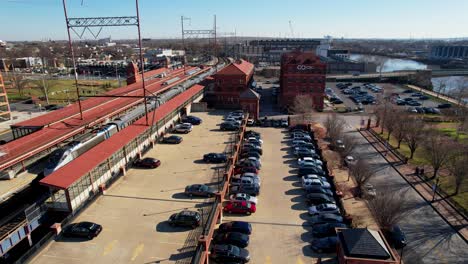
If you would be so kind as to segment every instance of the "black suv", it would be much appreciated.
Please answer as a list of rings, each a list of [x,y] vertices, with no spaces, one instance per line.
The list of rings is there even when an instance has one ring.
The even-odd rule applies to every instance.
[[[230,189],[230,194],[245,193],[252,196],[256,196],[259,195],[260,191],[260,186],[259,186],[256,184],[244,184],[246,185],[232,186]]]
[[[227,162],[227,155],[222,153],[207,153],[209,154],[205,154],[203,157],[204,162],[221,163]]]
[[[243,248],[247,247],[249,243],[249,236],[245,234],[238,232],[230,232],[226,233],[220,233],[215,236],[214,239],[215,244],[229,244],[234,245],[238,247]]]
[[[185,210],[171,215],[168,221],[169,225],[174,226],[188,226],[194,228],[198,227],[201,223],[201,218],[200,213],[199,213],[195,211],[189,211]]]
[[[234,262],[246,263],[249,262],[250,258],[249,252],[245,249],[243,249],[233,245],[216,245],[212,248],[210,257],[219,263]]]
[[[220,128],[221,130],[226,131],[234,131],[239,129],[241,127],[238,124],[230,122],[223,122],[222,124],[221,122]]]
[[[181,120],[185,123],[189,123],[193,125],[200,125],[202,123],[202,119],[195,116],[187,116]]]
[[[325,194],[315,193],[310,193],[306,196],[308,204],[314,204],[331,203],[335,204],[335,200],[331,197]]]

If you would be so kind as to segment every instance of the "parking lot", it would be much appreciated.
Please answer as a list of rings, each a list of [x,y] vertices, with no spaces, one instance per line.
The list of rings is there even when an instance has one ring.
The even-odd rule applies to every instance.
[[[257,211],[250,216],[236,215],[225,215],[223,222],[237,220],[251,222],[253,231],[250,240],[250,245],[246,248],[250,251],[251,263],[313,263],[320,256],[311,250],[310,245],[312,238],[310,234],[311,228],[307,222],[307,205],[305,201],[305,192],[301,187],[300,178],[296,175],[297,167],[297,161],[291,151],[290,142],[286,129],[282,128],[260,127],[254,127],[253,130],[261,133],[263,142],[262,168],[259,173],[261,180],[261,190],[258,198]]]
[[[375,83],[375,85],[385,89],[383,92],[373,92],[366,88],[362,88],[364,83],[353,82],[351,87],[361,86],[361,90],[366,91],[371,95],[375,96],[377,101],[384,96],[389,96],[393,94],[397,94],[402,101],[410,97],[422,105],[418,106],[400,105],[395,104],[395,106],[400,107],[403,109],[418,107],[427,107],[431,108],[436,107],[441,103],[436,101],[431,98],[425,100],[421,100],[414,96],[415,93],[420,92],[415,90],[411,90],[406,89],[399,85],[392,84],[386,83]],[[341,104],[334,104],[334,106],[338,108],[347,107],[353,110],[358,106],[355,102],[351,100],[349,94],[344,94],[342,89],[337,88],[338,83],[330,82],[325,85],[333,90],[332,91],[344,102]],[[409,90],[406,92],[404,91]]]
[[[154,169],[131,169],[102,195],[87,208],[83,210],[73,222],[90,221],[103,225],[103,231],[93,240],[60,237],[51,243],[30,262],[39,264],[70,263],[188,263],[193,255],[197,244],[197,240],[201,232],[201,226],[195,229],[178,227],[171,227],[166,221],[170,215],[185,209],[196,211],[203,210],[204,215],[203,219],[206,223],[210,199],[202,198],[189,198],[183,194],[186,185],[198,183],[210,184],[218,180],[214,176],[214,168],[218,165],[206,164],[201,161],[203,154],[210,152],[223,152],[230,139],[230,132],[219,132],[217,126],[222,120],[222,115],[207,113],[193,113],[204,120],[200,126],[194,126],[192,132],[183,136],[183,143],[175,145],[158,144],[144,156],[161,159],[161,167]]]

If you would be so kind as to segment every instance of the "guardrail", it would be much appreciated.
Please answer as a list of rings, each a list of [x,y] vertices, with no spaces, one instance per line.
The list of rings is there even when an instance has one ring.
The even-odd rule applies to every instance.
[[[245,130],[248,117],[248,114],[245,115],[247,116],[243,119],[241,127],[237,132],[235,136],[235,145],[230,145],[227,147],[232,149],[231,156],[226,164],[222,182],[223,186],[222,190],[218,193],[215,199],[214,204],[211,211],[205,226],[203,228],[202,234],[199,239],[195,254],[192,258],[191,264],[203,264],[208,263],[209,254],[209,250],[211,242],[215,227],[222,214],[222,203],[225,196],[228,190],[230,178],[234,171],[234,166],[237,161],[237,157],[240,150]]]

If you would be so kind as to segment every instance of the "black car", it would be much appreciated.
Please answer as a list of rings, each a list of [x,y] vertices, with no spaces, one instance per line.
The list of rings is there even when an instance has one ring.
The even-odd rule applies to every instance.
[[[312,194],[315,193],[328,195],[329,197],[333,197],[333,193],[330,189],[326,189],[320,186],[316,185],[311,185],[306,188],[306,192],[307,190],[308,194]]]
[[[250,258],[249,252],[245,249],[232,245],[215,245],[211,250],[211,252],[210,257],[219,263],[234,262],[246,263],[249,262]]]
[[[436,107],[438,108],[441,109],[451,108],[452,106],[452,105],[448,103],[443,103],[445,104],[440,104]]]
[[[232,221],[230,222],[224,223],[219,226],[218,232],[236,232],[244,234],[249,235],[252,233],[252,227],[250,223],[242,221]]]
[[[90,239],[92,239],[98,235],[102,230],[102,226],[98,224],[90,222],[82,222],[78,223],[74,223],[69,225],[64,228],[62,232],[65,237],[84,237]]]
[[[254,157],[260,159],[261,157],[261,156],[258,152],[252,151],[248,151],[250,152],[243,152],[240,154],[240,158],[242,159],[250,157]]]
[[[249,236],[245,234],[238,232],[228,232],[226,233],[221,233],[217,234],[214,238],[214,243],[217,244],[229,244],[237,246],[241,248],[244,248],[248,246],[249,242]]]
[[[414,91],[410,89],[406,89],[408,90],[403,91],[403,93],[411,93]]]
[[[201,216],[199,212],[185,210],[178,213],[172,214],[170,217],[168,221],[169,225],[174,226],[188,226],[193,228],[197,227],[201,225]]]
[[[311,247],[315,252],[320,253],[326,252],[327,253],[331,253],[336,251],[336,246],[338,242],[338,238],[335,236],[329,236],[331,237],[326,237],[312,240],[311,245]]]
[[[407,241],[406,236],[399,226],[397,225],[393,225],[390,229],[388,233],[395,247],[395,248],[399,249],[404,247],[407,245]]]
[[[195,116],[187,116],[181,120],[183,121],[181,122],[185,123],[189,123],[193,125],[200,125],[202,123],[202,119]]]
[[[335,200],[329,196],[325,194],[315,193],[309,193],[306,198],[307,198],[307,202],[310,204],[314,204],[316,205],[324,203],[335,203]]]
[[[160,160],[154,158],[146,157],[148,158],[140,159],[139,159],[134,162],[134,166],[136,167],[145,168],[156,168],[160,166],[161,164]]]
[[[239,129],[240,127],[237,123],[229,122],[223,122],[222,124],[221,122],[220,128],[221,130],[226,131],[235,131]]]
[[[170,144],[178,144],[182,142],[183,140],[184,139],[180,136],[174,135],[172,135],[168,137],[164,137],[162,141],[163,143]]]
[[[324,224],[320,224],[314,225],[312,232],[313,236],[316,237],[320,238],[323,237],[336,235],[336,231],[335,228],[345,228],[347,227],[346,224],[340,223],[322,223]]]
[[[245,193],[252,196],[258,196],[260,192],[260,186],[256,184],[243,184],[245,185],[241,185],[231,186],[229,192],[231,193],[229,194]]]
[[[263,154],[262,148],[258,146],[248,145],[247,146],[243,146],[242,148],[242,152],[256,152],[261,155]]]
[[[204,162],[221,163],[227,162],[227,155],[222,153],[208,153],[203,156],[203,160]]]
[[[321,169],[317,167],[300,167],[298,171],[298,176],[301,177],[305,175],[314,174],[320,176],[325,176],[325,172]]]
[[[311,217],[310,222],[313,225],[327,223],[343,223],[343,217],[339,215],[333,214],[328,214],[329,213],[325,214],[318,215]]]
[[[258,132],[250,130],[249,130],[245,132],[244,135],[244,136],[248,138],[249,137],[255,137],[260,139],[261,138],[261,134]]]
[[[418,98],[421,100],[426,100],[430,99],[430,97],[425,95],[423,95]]]
[[[203,184],[192,184],[194,185],[190,185],[186,186],[184,193],[190,197],[195,196],[211,197],[215,196],[216,191],[208,186]]]
[[[261,166],[260,162],[254,160],[248,159],[244,159],[240,161],[235,165],[238,167],[255,167],[258,171],[261,167]]]

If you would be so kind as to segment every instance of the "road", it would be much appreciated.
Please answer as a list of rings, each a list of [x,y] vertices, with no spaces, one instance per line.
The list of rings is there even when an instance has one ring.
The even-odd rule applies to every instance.
[[[403,257],[405,263],[416,264],[442,263],[451,264],[457,264],[468,263],[468,244],[463,241],[459,236],[432,208],[419,194],[410,187],[407,183],[363,137],[355,130],[361,120],[361,116],[355,115],[342,115],[347,122],[346,132],[356,137],[358,141],[359,146],[355,152],[368,160],[370,164],[375,164],[378,168],[378,174],[369,181],[376,187],[378,193],[400,190],[406,193],[408,200],[413,208],[412,212],[401,220],[400,225],[407,236],[409,244],[404,250]],[[327,115],[320,115],[322,121]]]

